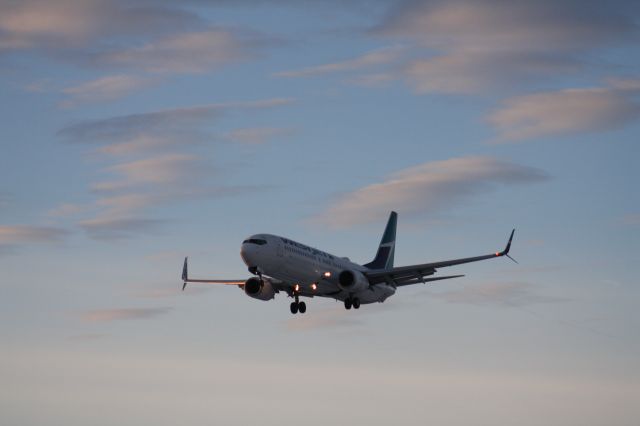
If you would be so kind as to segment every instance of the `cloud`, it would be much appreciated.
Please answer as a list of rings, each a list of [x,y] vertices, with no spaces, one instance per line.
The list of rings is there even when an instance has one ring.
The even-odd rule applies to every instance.
[[[47,212],[47,216],[54,217],[65,217],[74,216],[82,213],[88,210],[88,206],[70,203],[63,203]]]
[[[392,174],[381,183],[372,184],[345,194],[332,203],[326,211],[314,219],[335,227],[345,227],[356,224],[373,222],[383,220],[391,209],[412,215],[430,216],[456,205],[480,192],[487,191],[497,186],[538,182],[547,178],[541,170],[488,157],[462,157],[447,160],[424,163]]]
[[[628,2],[617,2],[617,7],[597,2],[571,1],[558,2],[549,0],[533,2],[505,2],[498,0],[442,0],[438,1],[405,1],[400,3],[375,30],[377,33],[414,39],[428,46],[483,51],[527,51],[570,50],[589,47],[627,37],[637,29],[630,16],[624,15],[624,10],[629,8]]]
[[[200,73],[213,70],[229,64],[243,61],[256,57],[258,47],[264,44],[263,38],[256,35],[235,31],[219,29],[210,29],[205,31],[182,33],[144,44],[142,46],[102,52],[95,55],[91,61],[94,65],[127,68],[156,73]]]
[[[107,142],[130,143],[133,138],[149,138],[153,141],[176,142],[172,137],[190,133],[184,129],[207,123],[225,113],[233,110],[256,109],[263,109],[286,105],[294,101],[290,98],[274,98],[265,100],[253,101],[224,103],[171,109],[112,117],[105,119],[83,121],[65,127],[58,132],[58,136],[68,141],[78,143],[90,143]],[[168,138],[161,136],[169,134]],[[149,144],[149,140],[143,140]]]
[[[125,238],[129,238],[135,235],[147,234],[157,229],[166,221],[154,219],[131,217],[112,217],[108,212],[92,219],[83,220],[79,222],[79,226],[92,238],[98,240],[117,240]]]
[[[640,35],[639,26],[633,18],[640,9],[631,2],[614,1],[615,5],[599,2],[541,0],[534,2],[506,2],[498,0],[409,0],[396,2],[379,24],[371,29],[370,35],[387,41],[401,42],[402,46],[373,51],[349,60],[277,73],[281,77],[301,77],[348,71],[365,73],[347,80],[359,85],[379,86],[393,80],[403,80],[417,93],[473,94],[493,90],[521,87],[526,83],[578,72],[594,65],[605,67],[607,62],[593,60],[608,47],[636,46]]]
[[[224,139],[235,142],[247,144],[262,144],[272,139],[290,136],[293,132],[291,128],[286,128],[256,127],[258,128],[246,128],[236,129],[224,135]]]
[[[68,235],[68,231],[59,228],[51,227],[44,227],[21,225],[17,225],[13,226],[0,226],[0,244],[42,243],[58,242]]]
[[[0,257],[15,254],[18,246],[26,244],[58,243],[70,234],[68,231],[60,228],[24,225],[0,226]]]
[[[118,116],[97,120],[86,120],[67,126],[59,131],[58,135],[67,142],[98,145],[97,152],[106,156],[113,163],[101,171],[111,176],[93,183],[89,189],[98,197],[90,207],[91,216],[80,220],[78,224],[90,237],[105,240],[120,239],[156,231],[166,221],[147,217],[152,207],[157,215],[157,207],[178,202],[236,196],[267,189],[267,185],[222,185],[213,181],[216,169],[199,156],[182,152],[173,152],[173,148],[215,139],[206,128],[219,117],[233,111],[261,110],[289,104],[292,99],[274,98],[264,100],[241,102],[233,102],[163,110]],[[229,135],[238,139],[255,142],[286,133],[284,129],[266,128],[256,128]]]
[[[130,162],[118,164],[107,169],[108,171],[122,176],[122,180],[102,182],[93,185],[92,189],[97,192],[112,192],[118,190],[147,185],[163,185],[165,190],[169,187],[184,183],[187,178],[192,179],[197,175],[201,175],[198,170],[200,165],[196,156],[183,154],[171,153]]]
[[[386,48],[378,49],[349,60],[300,69],[301,70],[285,71],[275,73],[274,76],[279,77],[303,77],[314,76],[337,72],[352,71],[390,63],[396,60],[405,49],[401,47],[388,47]]]
[[[501,283],[493,283],[481,285],[473,285],[465,286],[463,289],[447,291],[430,295],[450,303],[459,303],[486,306],[502,306],[521,307],[535,304],[565,301],[566,299],[545,296],[535,293],[534,286],[528,283],[520,282],[505,282]]]
[[[553,75],[559,72],[569,72],[579,70],[578,65],[573,61],[566,58],[559,58],[543,54],[504,53],[486,54],[486,52],[471,52],[455,51],[448,54],[433,56],[427,59],[421,59],[410,62],[403,70],[404,76],[411,87],[419,94],[434,93],[457,94],[470,94],[483,92],[487,89],[521,84],[525,80],[531,80],[540,75]]]
[[[110,309],[102,309],[85,311],[81,315],[82,320],[88,322],[108,322],[120,320],[134,320],[151,318],[163,315],[169,313],[172,308],[168,307],[159,307],[155,308],[132,308]]]
[[[532,2],[506,2],[495,0],[404,1],[397,4],[383,21],[371,31],[379,36],[413,42],[413,59],[406,62],[396,76],[407,80],[417,93],[475,93],[492,89],[513,87],[535,78],[575,72],[586,66],[585,57],[606,47],[634,43],[638,36],[638,26],[631,17],[637,8],[628,2],[617,2],[615,7],[608,3],[572,1],[559,2],[547,0]]]
[[[633,98],[637,91],[635,84],[640,85],[636,79],[614,82],[617,87],[570,89],[519,96],[505,100],[502,107],[491,114],[488,119],[498,132],[497,142],[511,142],[544,137],[610,130],[635,121],[640,117],[640,104]]]
[[[62,106],[69,107],[82,103],[113,100],[120,98],[136,90],[150,86],[157,83],[156,79],[132,76],[121,74],[103,77],[63,89],[62,92],[69,97],[61,103]]]
[[[184,9],[166,6],[159,2],[112,0],[25,0],[17,2],[1,2],[0,7],[0,50],[29,49],[63,49],[76,48],[100,41],[104,42],[110,39],[135,36],[154,36],[197,26],[202,26],[202,20],[196,15]]]

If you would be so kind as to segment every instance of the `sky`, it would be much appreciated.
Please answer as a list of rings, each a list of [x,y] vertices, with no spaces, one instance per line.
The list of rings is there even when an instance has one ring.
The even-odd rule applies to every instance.
[[[635,425],[640,415],[640,291],[636,271],[640,258],[640,200],[637,194],[640,126],[640,7],[633,1],[447,1],[133,0],[0,0],[0,423],[10,425],[127,425],[220,424],[513,425]],[[242,279],[250,277],[239,255],[241,240],[255,233],[276,233],[360,263],[372,260],[390,210],[399,212],[395,261],[398,266],[490,253],[502,249],[512,228],[517,228],[511,253],[519,264],[504,258],[449,268],[443,274],[466,274],[464,278],[402,288],[388,301],[349,311],[330,299],[307,299],[307,314],[291,316],[285,294],[269,302],[250,299],[236,287],[192,285],[180,292],[182,259],[188,254],[193,277]]]

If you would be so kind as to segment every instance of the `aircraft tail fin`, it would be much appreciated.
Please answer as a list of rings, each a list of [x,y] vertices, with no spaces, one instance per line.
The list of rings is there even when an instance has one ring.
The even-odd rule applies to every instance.
[[[372,262],[362,265],[370,269],[385,269],[392,268],[394,260],[395,244],[397,220],[397,213],[393,210],[390,215],[377,252],[375,257]]]

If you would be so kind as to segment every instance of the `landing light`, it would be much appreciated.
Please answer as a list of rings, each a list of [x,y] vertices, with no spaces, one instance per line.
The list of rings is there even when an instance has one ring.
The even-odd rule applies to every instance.
[[[300,290],[300,286],[299,284],[295,284],[294,286],[294,290],[295,292],[299,292]]]
[[[332,277],[331,276],[331,272],[327,271],[328,272],[324,272],[323,276],[326,278]]]
[[[311,289],[314,291],[318,290],[317,289],[317,285],[316,283],[312,283],[311,285]]]

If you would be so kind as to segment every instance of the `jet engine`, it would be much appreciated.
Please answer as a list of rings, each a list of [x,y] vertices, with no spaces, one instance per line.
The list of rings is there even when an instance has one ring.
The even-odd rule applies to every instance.
[[[369,283],[366,277],[362,273],[358,271],[344,270],[339,274],[338,278],[338,282],[341,289],[354,293],[365,289],[369,287]]]
[[[273,299],[275,295],[275,291],[272,284],[269,280],[263,278],[262,280],[256,277],[252,277],[247,280],[244,285],[244,292],[249,296],[253,298],[266,301]]]

